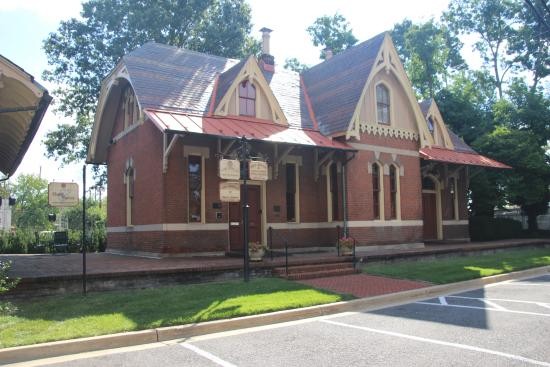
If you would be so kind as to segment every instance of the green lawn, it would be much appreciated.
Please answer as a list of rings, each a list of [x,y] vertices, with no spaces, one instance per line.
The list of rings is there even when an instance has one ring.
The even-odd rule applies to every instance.
[[[425,281],[439,284],[455,282],[500,274],[535,267],[550,265],[550,248],[542,248],[540,249],[522,249],[505,251],[486,255],[445,258],[427,261],[410,261],[388,264],[372,264],[364,266],[363,271],[371,274]]]
[[[253,279],[248,283],[238,281],[193,285],[187,285],[140,290],[91,293],[85,297],[80,295],[54,296],[31,300],[13,302],[18,309],[15,314],[8,316],[0,316],[0,348],[51,341],[184,324],[256,314],[341,301],[350,297],[319,290],[300,284],[280,279],[264,279]]]

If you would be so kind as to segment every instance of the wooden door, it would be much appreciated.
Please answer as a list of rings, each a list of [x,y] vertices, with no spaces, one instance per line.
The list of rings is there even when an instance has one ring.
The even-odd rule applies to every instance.
[[[423,220],[424,224],[423,228],[424,240],[433,240],[437,239],[437,222],[436,209],[436,193],[422,193],[423,213]]]
[[[261,216],[262,212],[261,207],[261,202],[260,187],[255,185],[248,185],[249,222],[249,242],[261,242],[262,238]],[[231,203],[229,207],[229,220],[230,250],[232,251],[243,251],[243,227],[242,206],[242,202],[238,203]],[[241,200],[244,196],[244,189],[242,184],[241,187]]]

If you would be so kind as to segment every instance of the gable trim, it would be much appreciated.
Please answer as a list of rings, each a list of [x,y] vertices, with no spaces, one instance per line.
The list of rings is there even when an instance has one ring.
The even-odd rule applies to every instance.
[[[427,120],[431,116],[435,117],[432,120],[436,123],[442,136],[443,142],[444,147],[451,150],[454,150],[454,144],[453,144],[441,114],[435,101],[432,99],[430,106],[424,120]],[[435,137],[433,137],[433,143],[435,146]]]
[[[218,104],[215,108],[214,113],[215,115],[228,116],[228,107],[232,94],[236,93],[237,110],[238,108],[238,87],[241,82],[245,80],[248,80],[256,86],[259,87],[264,94],[271,109],[271,121],[281,124],[288,125],[287,119],[262,72],[254,56],[249,56],[247,60]],[[258,109],[256,105],[256,112]]]

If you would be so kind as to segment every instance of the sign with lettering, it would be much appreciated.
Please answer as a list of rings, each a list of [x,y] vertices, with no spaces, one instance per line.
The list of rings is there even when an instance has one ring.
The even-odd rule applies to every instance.
[[[48,202],[51,206],[58,207],[68,207],[77,205],[79,200],[78,193],[78,184],[74,183],[51,182],[48,186]]]
[[[220,200],[223,202],[240,202],[240,182],[236,181],[225,181],[220,183]]]
[[[226,159],[219,159],[219,176],[221,179],[234,180],[240,180],[240,163],[238,160]]]
[[[265,181],[268,179],[268,167],[267,162],[263,161],[249,161],[249,176],[250,180],[254,180]]]

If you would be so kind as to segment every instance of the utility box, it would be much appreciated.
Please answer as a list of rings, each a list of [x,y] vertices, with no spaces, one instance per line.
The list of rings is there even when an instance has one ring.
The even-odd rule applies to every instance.
[[[1,200],[0,211],[0,231],[9,231],[11,228],[11,214],[12,208],[10,205],[10,199],[8,198],[2,198]]]

